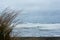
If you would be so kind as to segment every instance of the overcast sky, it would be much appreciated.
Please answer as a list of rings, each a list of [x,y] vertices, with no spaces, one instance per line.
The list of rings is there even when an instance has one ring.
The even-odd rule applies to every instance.
[[[23,10],[23,13],[25,13],[29,16],[24,18],[27,18],[25,20],[29,19],[30,21],[32,18],[33,21],[40,21],[40,19],[42,20],[47,19],[48,20],[55,21],[53,20],[60,22],[59,19],[60,21],[59,17],[60,19],[60,12],[56,13],[54,13],[53,11],[57,12],[56,11],[56,10],[59,11],[60,9],[60,0],[0,0],[0,9],[4,9],[4,8],[8,7],[16,9],[20,10],[19,9]],[[48,13],[36,13],[42,11],[44,12],[45,11]],[[52,11],[53,13],[49,12]],[[54,17],[51,17],[52,16]],[[38,20],[38,19],[39,19],[39,20]]]
[[[53,10],[60,9],[60,0],[0,0],[0,8],[11,7],[12,8],[16,8],[21,9],[19,8],[29,11],[34,10],[32,11],[37,10]]]

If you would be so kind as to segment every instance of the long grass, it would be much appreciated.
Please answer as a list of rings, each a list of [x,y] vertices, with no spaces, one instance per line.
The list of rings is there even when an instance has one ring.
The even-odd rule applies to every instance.
[[[0,13],[1,14],[0,17],[0,40],[11,40],[10,34],[15,26],[17,21],[15,21],[15,17],[16,19],[17,15],[19,12],[14,10],[8,9],[7,8]]]

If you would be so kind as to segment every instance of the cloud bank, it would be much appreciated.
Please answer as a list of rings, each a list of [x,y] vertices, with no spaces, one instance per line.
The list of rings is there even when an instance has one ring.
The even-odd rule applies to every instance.
[[[22,13],[25,13],[23,14],[24,17],[23,19],[24,19],[24,21],[27,21],[28,20],[28,23],[30,21],[30,22],[33,22],[33,21],[36,22],[36,21],[38,22],[41,21],[41,22],[60,22],[60,19],[59,18],[60,18],[60,12],[59,12],[60,11],[60,0],[0,0],[0,7],[2,9],[6,8],[7,7],[15,8],[15,9],[22,9],[23,11]],[[24,19],[25,18],[25,19]],[[29,19],[29,20],[28,19]]]

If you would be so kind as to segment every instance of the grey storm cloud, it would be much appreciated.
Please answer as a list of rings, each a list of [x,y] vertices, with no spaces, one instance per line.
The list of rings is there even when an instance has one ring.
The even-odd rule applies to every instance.
[[[24,21],[27,21],[29,18],[29,21],[37,21],[40,22],[38,21],[43,21],[44,23],[45,19],[47,23],[47,21],[50,22],[48,21],[52,22],[60,22],[59,19],[60,21],[59,17],[60,19],[60,11],[59,13],[60,9],[60,0],[0,0],[0,8],[3,9],[7,7],[15,8],[18,9],[22,9],[24,11],[21,13],[24,13],[23,16],[25,19]],[[31,19],[32,19],[33,20],[31,20]],[[54,20],[55,20],[56,21],[54,21]]]

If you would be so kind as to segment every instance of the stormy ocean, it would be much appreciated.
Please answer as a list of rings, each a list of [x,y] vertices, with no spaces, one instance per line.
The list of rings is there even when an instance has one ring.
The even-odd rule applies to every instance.
[[[26,23],[28,24],[20,24],[15,27],[17,28],[14,28],[13,33],[15,35],[18,37],[59,37],[60,35],[60,24],[42,24],[36,23],[38,24],[34,23],[36,24],[30,23]]]

